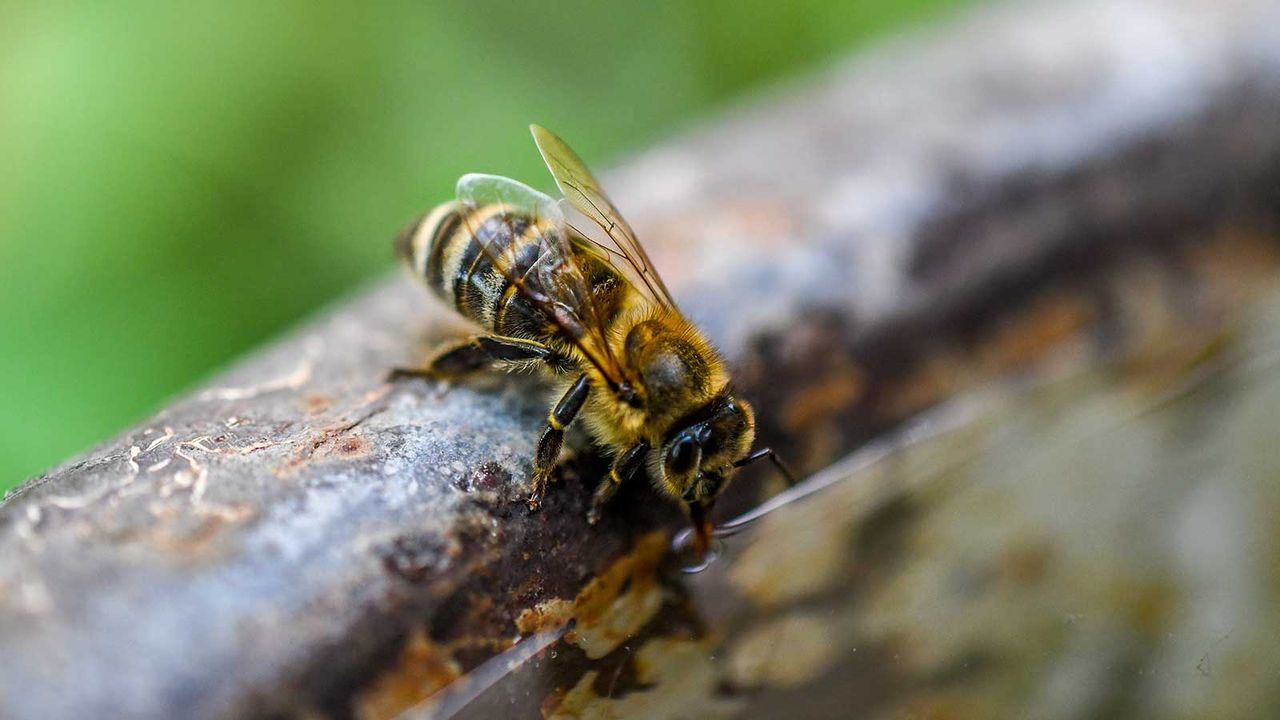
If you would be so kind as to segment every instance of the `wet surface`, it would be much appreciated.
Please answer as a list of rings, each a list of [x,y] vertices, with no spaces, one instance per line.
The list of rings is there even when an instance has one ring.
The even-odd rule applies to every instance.
[[[1280,545],[1280,450],[1269,439],[1280,409],[1280,290],[1273,290],[1243,312],[1230,341],[1203,364],[1157,385],[1119,359],[1078,374],[1018,387],[996,386],[955,399],[779,495],[722,536],[718,557],[697,575],[667,568],[659,577],[662,614],[689,618],[675,623],[653,617],[637,625],[615,582],[606,592],[608,610],[590,619],[623,630],[606,646],[587,655],[586,671],[574,678],[568,667],[583,667],[572,636],[550,641],[541,634],[512,651],[512,663],[489,663],[466,681],[485,688],[460,704],[456,694],[419,708],[412,717],[488,717],[520,707],[513,717],[903,717],[1255,717],[1275,693],[1273,635],[1280,626],[1280,569],[1272,551]]]

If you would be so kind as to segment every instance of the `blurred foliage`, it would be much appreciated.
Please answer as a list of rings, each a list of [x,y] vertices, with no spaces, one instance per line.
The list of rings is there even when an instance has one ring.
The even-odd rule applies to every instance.
[[[839,56],[862,39],[943,10],[955,0],[640,3],[612,2],[382,4],[364,7],[309,2],[165,4],[133,2],[63,3],[11,0],[0,8],[0,311],[0,386],[6,411],[0,419],[0,490],[135,421],[163,400],[328,300],[390,267],[389,239],[413,215],[449,195],[456,176],[473,169],[543,180],[525,125],[536,120],[562,132],[593,165],[654,140],[750,88]]]

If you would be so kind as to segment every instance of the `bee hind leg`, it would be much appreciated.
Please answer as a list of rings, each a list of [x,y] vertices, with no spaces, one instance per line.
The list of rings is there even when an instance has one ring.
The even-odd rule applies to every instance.
[[[532,491],[527,501],[530,510],[536,510],[541,504],[551,472],[554,468],[562,445],[565,429],[576,417],[585,403],[589,393],[590,387],[587,376],[583,373],[564,394],[550,412],[535,452]]]
[[[462,376],[495,364],[540,361],[557,367],[563,363],[563,358],[552,349],[540,343],[520,338],[500,336],[475,336],[446,344],[438,350],[426,366],[421,368],[394,368],[387,377],[391,381],[415,377],[436,378],[449,378]]]
[[[599,521],[602,508],[613,496],[621,484],[634,476],[643,465],[650,447],[647,441],[642,440],[616,457],[608,475],[598,484],[594,494],[591,508],[588,514],[588,523],[594,525]]]

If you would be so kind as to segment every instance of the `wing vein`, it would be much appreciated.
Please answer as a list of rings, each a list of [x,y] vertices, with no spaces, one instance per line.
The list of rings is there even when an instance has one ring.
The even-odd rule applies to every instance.
[[[603,323],[595,310],[590,286],[573,259],[572,250],[566,237],[566,224],[557,204],[550,197],[508,178],[470,173],[458,181],[457,196],[463,207],[469,233],[493,268],[541,311],[603,376],[614,389],[627,386],[626,377],[611,348]],[[515,267],[519,248],[512,245],[523,242],[535,242],[539,253],[520,274]],[[493,246],[504,239],[508,244],[506,256]],[[521,220],[527,224],[523,229],[516,227]],[[476,217],[483,218],[477,226]]]

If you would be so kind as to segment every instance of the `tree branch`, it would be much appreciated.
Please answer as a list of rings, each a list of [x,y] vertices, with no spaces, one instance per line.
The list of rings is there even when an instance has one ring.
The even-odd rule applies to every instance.
[[[636,157],[608,183],[686,309],[733,359],[738,387],[758,406],[763,440],[811,478],[775,514],[731,541],[705,574],[683,577],[667,552],[681,513],[643,487],[625,487],[596,528],[584,521],[601,460],[586,451],[566,462],[538,514],[525,511],[530,457],[547,399],[528,378],[503,378],[458,385],[383,382],[388,368],[414,363],[427,342],[459,332],[459,323],[406,280],[392,280],[334,309],[128,432],[16,489],[0,510],[0,711],[6,717],[392,716],[431,698],[414,712],[485,717],[558,713],[815,715],[939,708],[970,716],[1141,714],[1227,714],[1211,687],[1241,703],[1274,695],[1275,679],[1215,671],[1220,654],[1262,651],[1239,640],[1275,632],[1274,613],[1250,615],[1237,636],[1215,626],[1177,625],[1178,610],[1202,608],[1184,587],[1221,578],[1197,565],[1195,524],[1242,517],[1230,498],[1275,497],[1245,481],[1225,501],[1172,460],[1184,449],[1238,441],[1253,405],[1221,409],[1220,396],[1187,391],[1213,359],[1253,355],[1266,335],[1243,318],[1275,280],[1280,134],[1280,16],[1268,2],[1126,2],[998,7],[876,52]],[[778,489],[763,471],[731,486],[726,514],[750,509]],[[1138,671],[1172,657],[1205,659],[1166,670],[1209,685],[1181,696]],[[1003,400],[973,400],[978,389],[1013,376],[1041,388]],[[955,429],[922,441],[912,418],[954,397],[969,398],[933,414]],[[1122,370],[1120,386],[1102,379],[1044,382],[1097,366]],[[1257,389],[1258,378],[1229,363],[1217,387]],[[1224,418],[1222,430],[1187,435],[1186,417]],[[1241,587],[1277,586],[1243,564]],[[1255,541],[1229,536],[1218,560]],[[1227,598],[1271,603],[1273,589]]]

